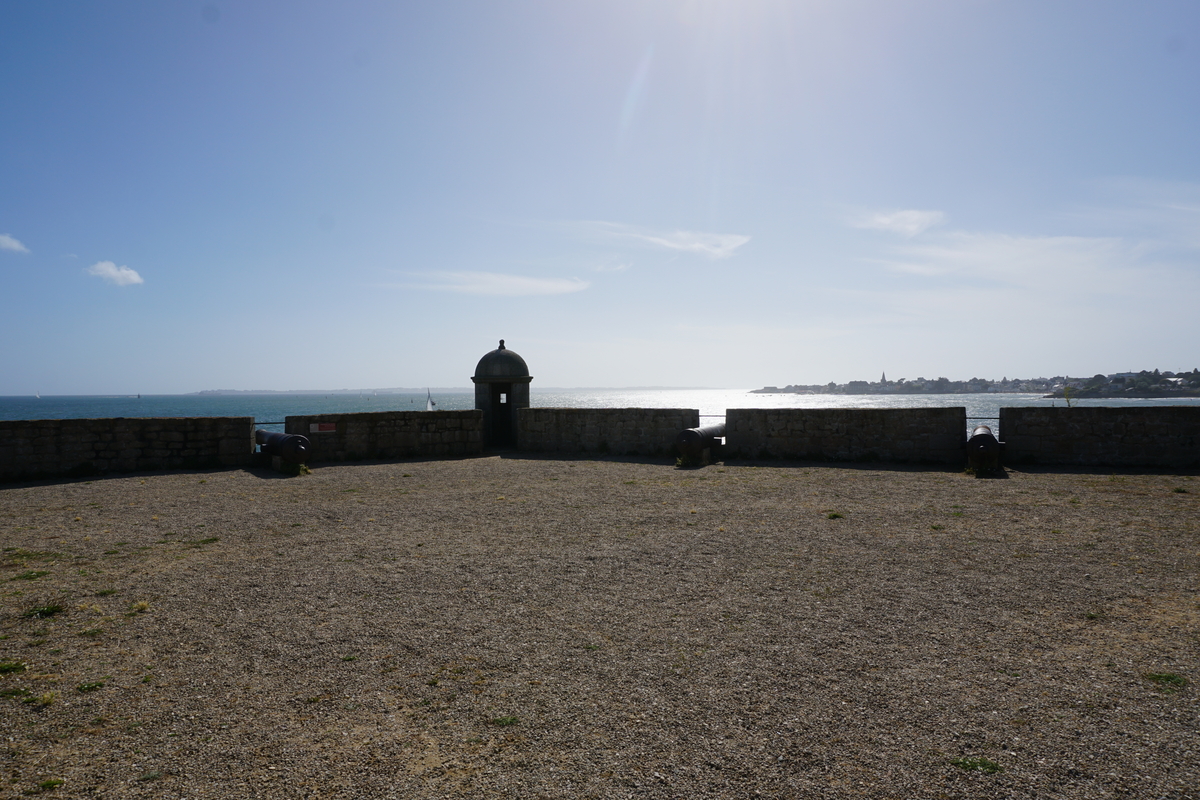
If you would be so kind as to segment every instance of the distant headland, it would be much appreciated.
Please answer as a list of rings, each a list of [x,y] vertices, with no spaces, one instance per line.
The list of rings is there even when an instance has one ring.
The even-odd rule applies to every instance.
[[[1161,372],[1156,369],[1152,371],[1131,372],[1108,375],[1097,374],[1089,378],[1064,376],[992,380],[975,378],[965,381],[952,381],[944,377],[931,380],[925,378],[888,380],[885,373],[878,382],[857,380],[842,384],[769,386],[751,391],[760,394],[830,394],[853,395],[898,394],[1042,393],[1049,397],[1085,398],[1108,397],[1144,398],[1200,396],[1200,370],[1194,369],[1190,372]]]

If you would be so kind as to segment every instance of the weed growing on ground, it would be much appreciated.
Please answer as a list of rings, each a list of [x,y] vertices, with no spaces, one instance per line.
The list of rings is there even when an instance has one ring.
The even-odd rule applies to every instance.
[[[490,724],[502,727],[512,726],[518,724],[519,720],[516,716],[500,716],[490,720]]]
[[[25,794],[34,794],[53,790],[61,786],[66,782],[62,779],[53,778],[42,781],[38,783],[36,789],[26,791]]]
[[[76,688],[78,692],[85,693],[95,691],[105,686],[105,681],[100,681],[80,683]]]
[[[129,614],[139,614],[148,611],[150,607],[150,603],[147,601],[138,601],[131,604]]]
[[[1182,494],[1189,493],[1187,489],[1182,487],[1176,487],[1172,489],[1172,492]]]
[[[930,529],[935,531],[939,531],[944,529],[944,526],[937,524],[931,524]]]
[[[15,576],[11,580],[36,580],[50,574],[48,571],[38,571],[30,570]]]
[[[827,519],[838,519],[845,518],[843,514],[836,512],[829,512],[827,515]]]
[[[49,605],[32,608],[23,613],[23,617],[39,619],[50,617],[60,613],[65,610],[61,604],[51,604]]]
[[[1145,673],[1142,677],[1157,684],[1164,691],[1170,693],[1176,692],[1186,687],[1188,682],[1186,678],[1176,673]]]
[[[49,561],[61,558],[61,554],[53,551],[31,551],[20,548],[11,547],[2,549],[10,559],[19,559],[25,561],[31,560],[44,561]]]
[[[11,674],[23,672],[26,670],[26,665],[24,662],[16,661],[8,661],[4,662],[0,662],[0,675],[7,674]]]
[[[997,763],[983,756],[965,757],[951,759],[951,764],[961,769],[970,771],[975,770],[990,774],[1002,771],[1003,768]]]

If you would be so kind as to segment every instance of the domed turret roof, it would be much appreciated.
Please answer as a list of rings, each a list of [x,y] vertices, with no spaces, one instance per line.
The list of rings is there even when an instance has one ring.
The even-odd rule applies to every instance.
[[[504,340],[500,340],[498,348],[485,354],[478,363],[474,378],[479,379],[498,379],[529,378],[529,371],[525,361],[521,356],[505,347]]]

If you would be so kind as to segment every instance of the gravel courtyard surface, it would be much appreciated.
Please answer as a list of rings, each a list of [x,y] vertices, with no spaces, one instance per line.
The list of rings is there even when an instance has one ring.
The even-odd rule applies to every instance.
[[[1200,481],[1189,475],[1009,471],[1006,478],[986,480],[943,470],[766,463],[679,470],[662,463],[490,456],[477,459],[327,466],[291,479],[265,471],[171,473],[0,487],[0,796],[207,798],[567,797],[1200,798]]]

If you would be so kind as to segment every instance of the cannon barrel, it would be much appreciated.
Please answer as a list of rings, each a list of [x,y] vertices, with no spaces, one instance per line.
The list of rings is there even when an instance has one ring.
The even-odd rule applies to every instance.
[[[966,444],[968,466],[978,472],[997,470],[1000,466],[1000,455],[1001,445],[987,425],[979,425],[973,431]]]
[[[307,437],[300,435],[275,432],[259,429],[255,433],[255,440],[263,452],[293,463],[306,463],[310,451],[311,445]]]
[[[721,423],[713,425],[682,430],[676,438],[676,446],[684,459],[700,460],[703,456],[703,451],[720,445],[717,440],[725,437],[725,423]]]

